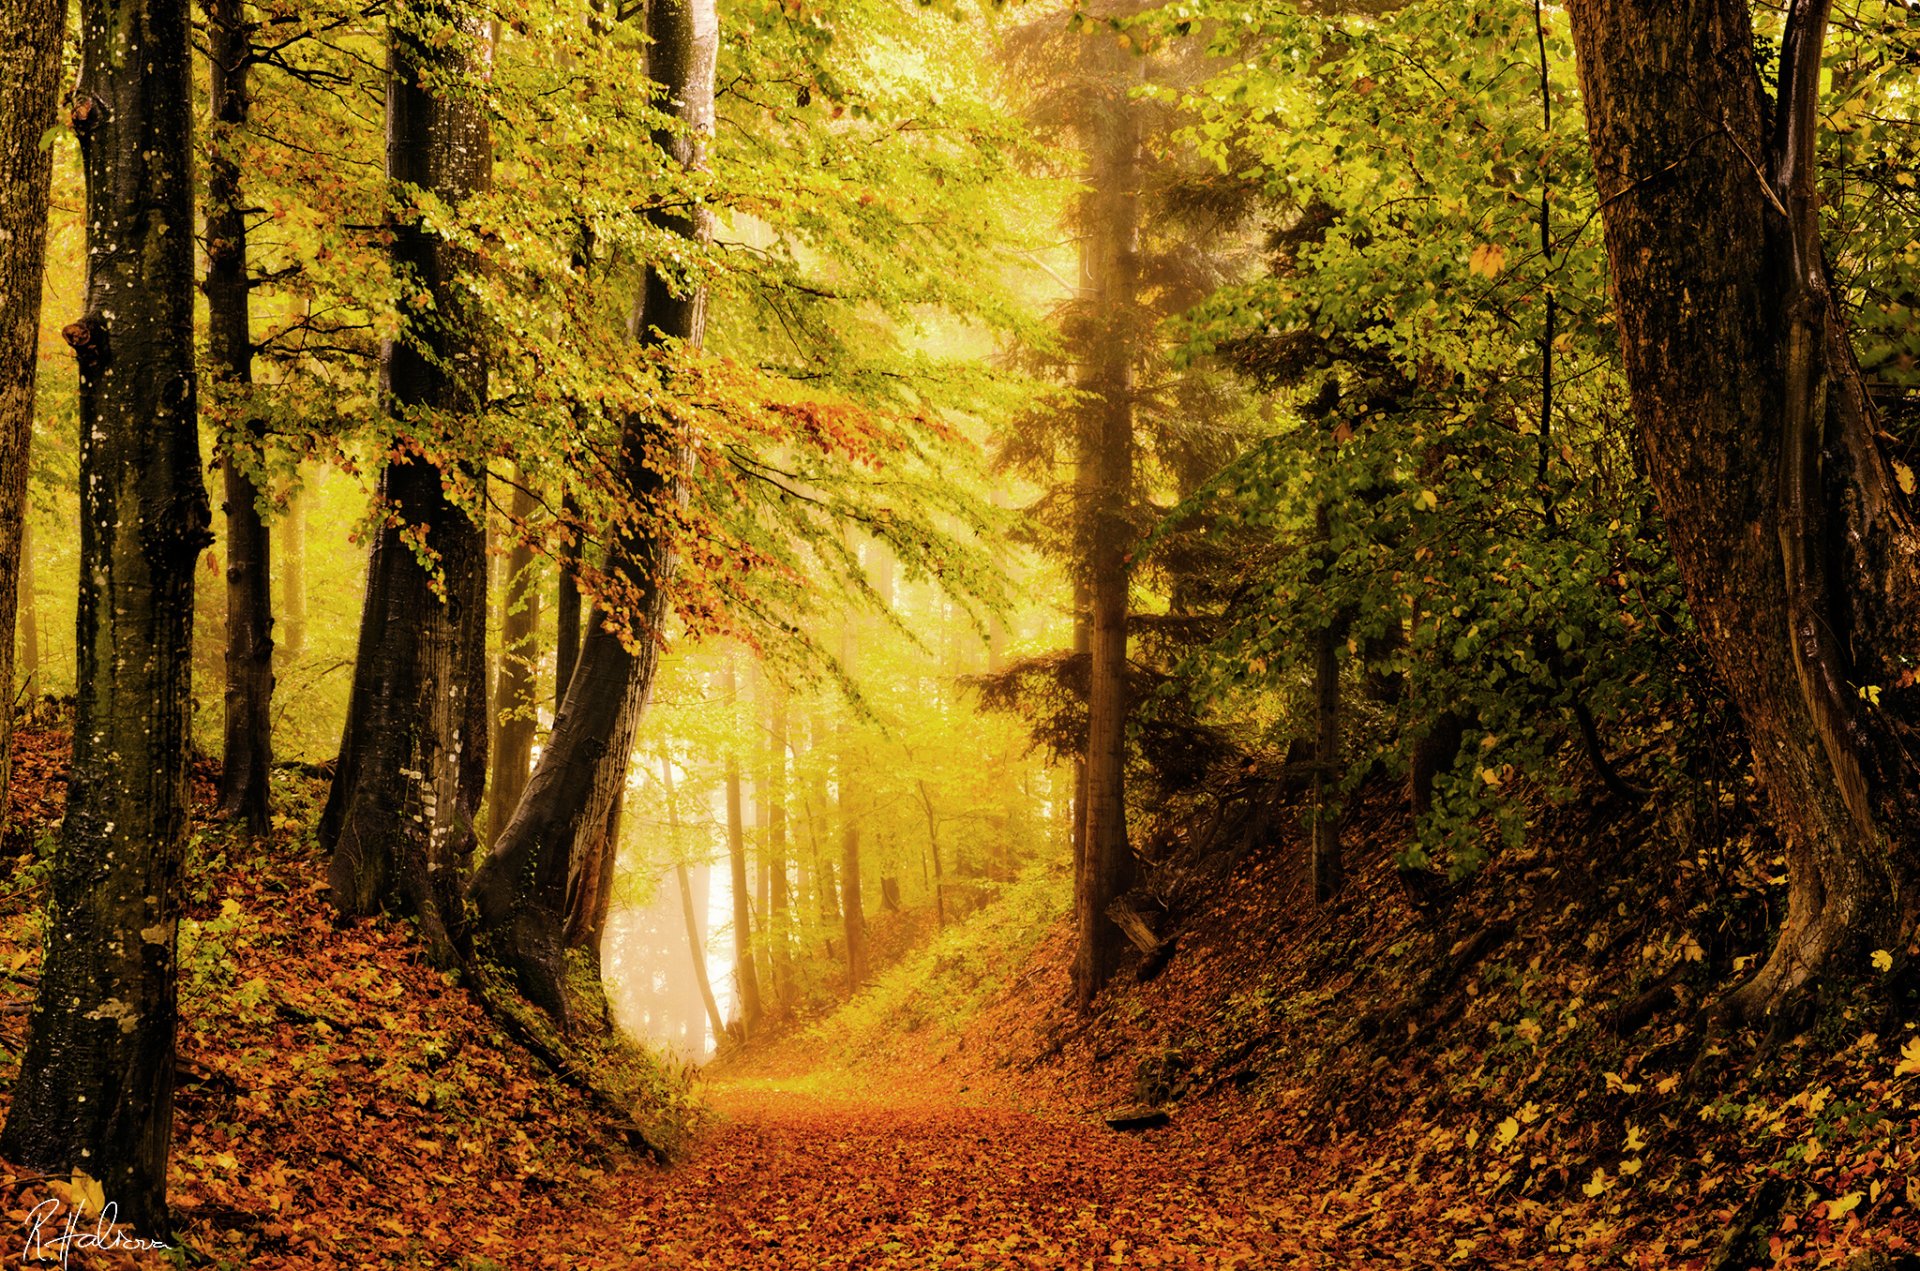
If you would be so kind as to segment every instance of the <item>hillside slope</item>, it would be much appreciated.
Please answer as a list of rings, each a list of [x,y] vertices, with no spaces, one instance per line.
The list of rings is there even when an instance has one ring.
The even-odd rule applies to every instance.
[[[188,909],[181,936],[179,1076],[169,1191],[176,1227],[169,1242],[186,1246],[191,1264],[235,1268],[520,1267],[567,1256],[573,1238],[550,1222],[553,1199],[605,1187],[612,1176],[652,1169],[634,1134],[512,1042],[452,977],[427,965],[407,925],[387,920],[341,926],[324,896],[325,863],[308,836],[322,787],[292,776],[274,792],[282,810],[272,842],[250,847],[220,826],[197,819],[192,834]],[[46,857],[63,799],[67,737],[56,728],[17,732],[18,763],[7,841],[12,882],[0,904],[0,1109],[11,1092],[36,981]],[[65,1183],[1,1164],[6,1214],[0,1260],[20,1266],[35,1204],[72,1195]],[[684,1089],[663,1072],[645,1134],[670,1141],[688,1113]],[[78,1252],[71,1265],[126,1265],[126,1257]],[[213,807],[205,772],[196,774],[196,810]]]

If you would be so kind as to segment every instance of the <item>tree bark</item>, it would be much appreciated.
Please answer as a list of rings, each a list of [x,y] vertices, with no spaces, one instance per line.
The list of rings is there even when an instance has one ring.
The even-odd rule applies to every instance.
[[[560,555],[556,595],[556,671],[554,709],[556,717],[563,703],[580,653],[581,641],[580,629],[582,598],[575,576],[580,562],[577,541]],[[570,520],[578,519],[578,504],[569,496],[563,499],[563,509]]]
[[[347,725],[321,832],[333,853],[329,876],[336,904],[348,915],[366,915],[383,908],[414,915],[434,961],[453,964],[463,862],[473,838],[489,737],[485,672],[486,572],[484,530],[447,498],[447,476],[421,448],[433,440],[402,432],[380,480],[379,496],[390,513],[372,548]],[[487,25],[475,14],[427,6],[399,10],[389,18],[387,170],[389,177],[455,204],[488,186],[491,170],[489,124],[477,95],[435,92],[422,77],[441,72],[482,79],[490,58]],[[457,413],[477,411],[487,391],[484,353],[469,329],[459,279],[474,263],[409,215],[393,227],[395,271],[407,296],[423,290],[431,303],[403,302],[408,332],[383,348],[382,376],[397,425],[418,409]],[[416,541],[438,564],[439,578],[421,560]]]
[[[1089,343],[1081,352],[1081,386],[1088,400],[1082,434],[1081,470],[1088,473],[1080,515],[1080,567],[1088,586],[1090,666],[1083,843],[1074,893],[1078,941],[1072,979],[1076,1002],[1084,1011],[1112,975],[1125,940],[1106,912],[1113,901],[1132,886],[1135,869],[1128,836],[1125,794],[1125,743],[1127,716],[1127,626],[1134,436],[1134,329],[1138,267],[1140,130],[1135,106],[1125,95],[1140,71],[1137,57],[1104,41],[1090,54],[1097,75],[1084,140],[1089,165],[1088,188],[1081,211],[1082,324]]]
[[[193,201],[191,16],[186,0],[87,0],[81,9],[83,66],[71,113],[86,173],[87,285],[85,312],[63,332],[79,358],[80,535],[75,724],[67,810],[51,881],[51,923],[31,1029],[0,1146],[7,1159],[48,1173],[85,1169],[137,1227],[156,1230],[166,1219],[166,1163],[173,1105],[177,928],[187,822],[192,614],[196,563],[209,538],[210,511],[201,475],[193,346]]]
[[[535,714],[535,687],[539,653],[540,590],[532,545],[516,541],[507,555],[500,605],[501,648],[494,697],[496,722],[491,754],[493,773],[488,793],[490,839],[497,841],[527,785],[537,721]],[[515,522],[523,522],[536,511],[536,501],[530,490],[515,488],[510,510]]]
[[[1783,45],[1776,107],[1770,109],[1755,71],[1749,10],[1743,0],[1707,0],[1676,6],[1648,0],[1576,0],[1570,5],[1614,280],[1626,371],[1651,479],[1693,615],[1743,721],[1788,859],[1788,914],[1765,966],[1722,1005],[1735,1020],[1766,1013],[1844,952],[1891,943],[1912,917],[1914,863],[1920,827],[1920,696],[1909,662],[1920,636],[1920,541],[1875,440],[1875,422],[1820,252],[1813,144],[1827,4],[1794,0]]]
[[[20,601],[22,576],[28,569],[24,539],[53,147],[41,141],[54,125],[66,11],[65,0],[4,0],[0,7],[7,38],[0,46],[0,316],[0,466],[0,693],[0,815],[6,809],[10,774],[12,704],[14,700],[15,617]]]
[[[260,507],[261,493],[250,473],[260,470],[261,427],[244,395],[252,379],[249,260],[241,172],[235,153],[249,115],[248,71],[253,53],[244,0],[206,0],[210,83],[206,227],[208,266],[203,290],[207,300],[210,377],[243,398],[244,416],[228,429],[222,463],[227,541],[224,749],[219,795],[222,816],[244,824],[250,834],[265,835],[269,830],[273,668],[270,535]]]
[[[596,604],[549,740],[519,806],[469,887],[481,935],[513,969],[524,992],[566,1026],[571,1015],[561,979],[569,881],[605,863],[595,849],[614,801],[625,784],[634,736],[651,688],[668,611],[666,591],[676,563],[666,532],[655,526],[618,530],[609,548],[608,571],[626,590],[632,644],[621,636],[612,615]],[[665,92],[663,105],[684,127],[658,132],[655,142],[685,168],[702,167],[714,117],[714,79],[719,39],[718,16],[712,0],[659,0],[647,8],[650,78]],[[686,440],[656,417],[635,415],[623,422],[619,463],[629,501],[642,510],[683,497]],[[706,292],[649,268],[631,324],[634,338],[651,347],[672,343],[697,350],[705,332]],[[711,237],[712,212],[702,206],[690,214],[660,212],[657,222],[667,231],[699,244]]]

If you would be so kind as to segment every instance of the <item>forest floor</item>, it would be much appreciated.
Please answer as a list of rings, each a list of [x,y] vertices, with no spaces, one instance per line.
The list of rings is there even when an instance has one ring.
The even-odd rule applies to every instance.
[[[1660,869],[1650,859],[1673,851],[1642,815],[1578,804],[1438,907],[1410,903],[1387,859],[1400,825],[1386,799],[1363,804],[1352,823],[1353,886],[1330,910],[1300,904],[1298,850],[1281,840],[1237,856],[1177,924],[1179,952],[1150,984],[1122,977],[1086,1017],[1064,1007],[1069,932],[1056,913],[1020,910],[1032,938],[1010,939],[1018,887],[916,952],[860,999],[707,1072],[657,1127],[685,1124],[674,1165],[657,1166],[586,1100],[509,1041],[463,989],[424,962],[404,923],[338,924],[324,898],[322,861],[307,832],[316,788],[289,781],[275,838],[264,852],[199,821],[181,959],[181,1076],[171,1177],[175,1254],[143,1264],[231,1268],[1090,1268],[1673,1268],[1679,1271],[1819,1267],[1902,1271],[1920,1264],[1920,1041],[1901,981],[1913,955],[1810,1010],[1789,1035],[1720,1037],[1702,1025],[1699,1006],[1762,946],[1751,900],[1773,886],[1765,857]],[[58,818],[65,738],[54,728],[22,732],[0,896],[0,1111],[10,1087],[33,990],[48,837]],[[103,1198],[0,1162],[0,1267],[25,1266],[38,1205]],[[58,1215],[40,1229],[45,1260],[92,1267],[141,1265],[131,1257],[44,1244],[62,1229]],[[1168,1124],[1127,1134],[1107,1128],[1105,1113],[1142,1104],[1166,1112]]]

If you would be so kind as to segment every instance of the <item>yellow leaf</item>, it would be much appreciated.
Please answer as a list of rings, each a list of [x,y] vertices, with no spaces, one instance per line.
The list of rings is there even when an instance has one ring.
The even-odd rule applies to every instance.
[[[1896,481],[1904,494],[1913,495],[1916,489],[1916,477],[1912,468],[1899,460],[1894,460],[1891,464]]]
[[[1587,1197],[1596,1197],[1607,1191],[1613,1184],[1603,1168],[1596,1167],[1589,1181],[1581,1187],[1583,1192]]]
[[[1875,970],[1883,973],[1891,970],[1893,963],[1892,955],[1886,950],[1880,949],[1874,951],[1871,955],[1871,961]]]
[[[1469,267],[1472,273],[1490,278],[1494,277],[1503,269],[1506,255],[1504,248],[1495,244],[1482,244],[1474,249],[1470,256]]]
[[[1520,1129],[1518,1121],[1514,1117],[1508,1116],[1496,1127],[1495,1138],[1495,1146],[1499,1149],[1504,1149],[1512,1143],[1518,1136]]]
[[[1638,1153],[1646,1146],[1646,1140],[1641,1129],[1636,1125],[1629,1123],[1625,1143],[1625,1151],[1632,1153]]]
[[[1902,1050],[1902,1058],[1895,1066],[1895,1076],[1902,1076],[1920,1072],[1920,1036],[1908,1040]]]
[[[1437,507],[1438,499],[1437,494],[1429,489],[1423,489],[1417,495],[1415,501],[1418,506],[1427,510],[1432,510]]]
[[[1826,1216],[1829,1221],[1834,1221],[1843,1217],[1858,1207],[1864,1197],[1863,1192],[1852,1192],[1843,1197],[1826,1202]]]
[[[84,1211],[98,1216],[104,1211],[106,1200],[102,1185],[83,1170],[77,1169],[73,1171],[71,1182],[73,1203]]]

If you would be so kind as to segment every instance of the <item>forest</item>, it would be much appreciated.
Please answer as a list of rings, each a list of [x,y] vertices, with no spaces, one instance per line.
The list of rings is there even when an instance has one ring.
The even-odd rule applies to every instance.
[[[69,0],[0,0],[0,628],[0,1258],[9,1266],[284,1268],[1918,1268],[1920,1251],[1920,9],[1912,0]]]

